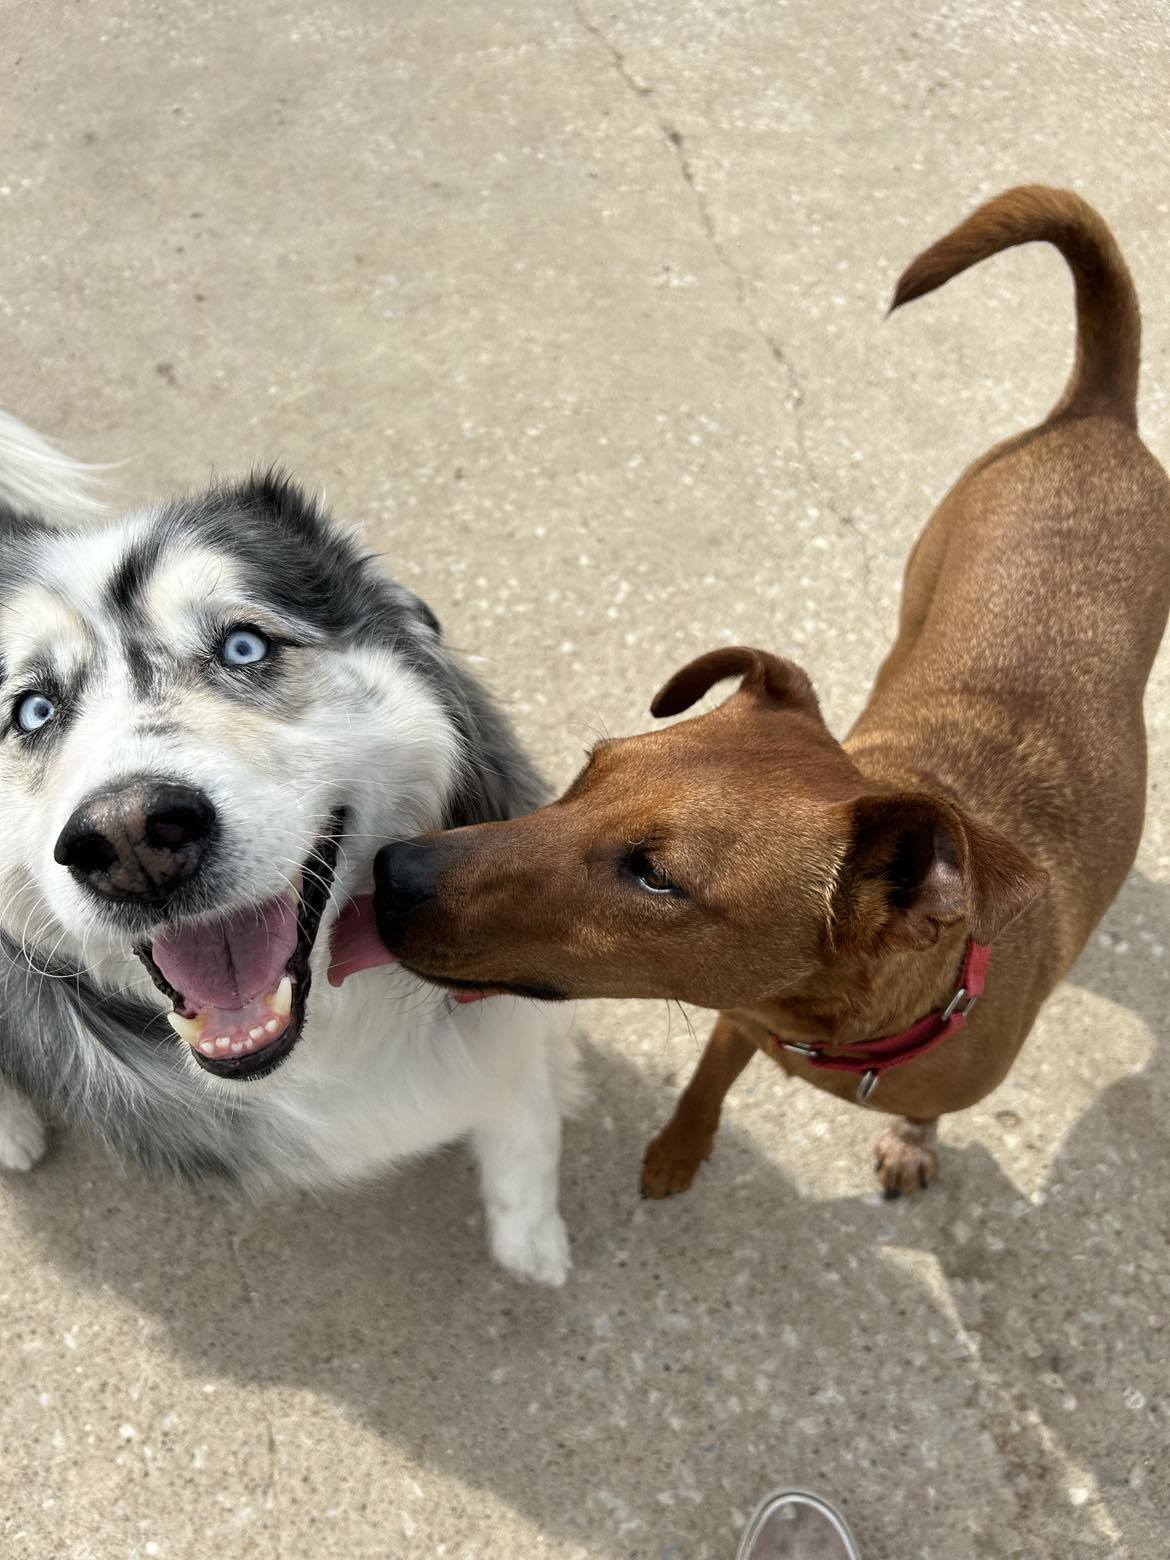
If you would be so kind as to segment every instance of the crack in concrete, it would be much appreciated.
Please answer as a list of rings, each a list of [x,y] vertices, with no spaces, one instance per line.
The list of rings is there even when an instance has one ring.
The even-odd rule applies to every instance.
[[[872,583],[873,561],[868,540],[853,516],[841,508],[809,450],[804,418],[805,390],[800,373],[783,346],[751,306],[747,280],[720,237],[706,196],[696,177],[681,130],[647,102],[654,94],[654,88],[638,80],[620,49],[590,17],[579,0],[574,0],[574,11],[581,26],[606,53],[615,72],[630,93],[649,108],[658,129],[670,147],[682,177],[691,194],[707,243],[732,282],[736,303],[758,340],[762,343],[781,372],[787,388],[783,403],[792,414],[798,456],[820,503],[839,524],[856,538],[861,553],[863,588],[873,607]]]

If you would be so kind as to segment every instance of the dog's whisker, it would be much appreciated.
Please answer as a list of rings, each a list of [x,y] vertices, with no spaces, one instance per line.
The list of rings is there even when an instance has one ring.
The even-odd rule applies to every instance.
[[[669,999],[681,1015],[694,1045],[698,1046],[699,1042],[690,1013],[678,999]]]

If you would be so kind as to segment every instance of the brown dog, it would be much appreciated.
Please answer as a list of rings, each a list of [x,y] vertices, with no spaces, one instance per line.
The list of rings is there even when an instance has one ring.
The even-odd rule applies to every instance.
[[[1074,193],[1030,186],[1001,194],[917,259],[898,283],[895,308],[1006,247],[1044,239],[1062,252],[1076,279],[1077,357],[1067,391],[1041,426],[999,445],[962,475],[919,538],[907,570],[899,633],[864,712],[843,745],[828,732],[805,674],[781,658],[746,648],[716,650],[680,670],[654,700],[656,716],[683,712],[721,679],[739,677],[741,687],[715,711],[642,737],[600,743],[563,799],[529,816],[387,848],[378,859],[377,922],[385,944],[416,972],[462,991],[503,989],[541,997],[668,997],[722,1010],[695,1076],[645,1158],[643,1189],[653,1197],[686,1190],[712,1146],[724,1094],[758,1048],[813,1084],[898,1117],[877,1144],[880,1181],[890,1196],[926,1185],[937,1170],[936,1120],[976,1103],[1004,1079],[1045,998],[1072,962],[1125,877],[1141,834],[1146,786],[1142,694],[1170,606],[1170,481],[1135,432],[1140,316],[1129,273],[1107,225]]]

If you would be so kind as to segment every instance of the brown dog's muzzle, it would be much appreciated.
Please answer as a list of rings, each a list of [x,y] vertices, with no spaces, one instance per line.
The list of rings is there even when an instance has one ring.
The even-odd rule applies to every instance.
[[[517,956],[514,925],[516,907],[532,909],[523,885],[512,889],[510,868],[516,858],[512,832],[524,829],[530,819],[510,822],[473,826],[421,839],[389,844],[378,852],[374,865],[373,925],[387,956],[381,959],[370,949],[369,909],[344,918],[334,939],[336,982],[355,970],[396,959],[415,973],[455,991],[458,1000],[501,990],[545,1000],[561,1000],[566,993],[529,969],[527,960]],[[508,830],[508,848],[500,850],[500,830]],[[356,928],[365,919],[367,931]]]

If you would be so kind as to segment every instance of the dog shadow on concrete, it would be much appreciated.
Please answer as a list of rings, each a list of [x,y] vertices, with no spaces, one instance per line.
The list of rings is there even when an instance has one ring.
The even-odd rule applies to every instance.
[[[898,1243],[936,1260],[961,1327],[956,1337],[979,1367],[973,1372],[982,1419],[1010,1470],[1015,1514],[1000,1513],[999,1547],[973,1549],[976,1553],[1067,1554],[1089,1541],[1090,1522],[1069,1523],[1066,1540],[1049,1524],[1052,1514],[1079,1510],[1092,1524],[1100,1543],[1090,1551],[1120,1557],[1170,1552],[1170,1516],[1165,1503],[1165,1457],[1170,1452],[1170,887],[1135,872],[1071,973],[1064,991],[1052,1001],[1071,1005],[1076,987],[1139,1015],[1151,1041],[1149,1060],[1101,1090],[1064,1136],[1037,1193],[1024,1198],[983,1141],[946,1168],[945,1192],[899,1223]],[[1091,1078],[1108,1063],[1113,1040],[1107,1021],[1091,1036],[1092,1052],[1063,1050],[1050,1022],[1043,1040],[1042,1072],[1058,1085],[1063,1068]],[[1003,1128],[1016,1150],[1052,1152],[1034,1126],[1008,1107],[1010,1082],[985,1104],[985,1121]],[[1038,1535],[1017,1550],[1008,1542],[1007,1527]],[[832,1217],[832,1204],[821,1204],[818,1217]]]
[[[435,1553],[444,1515],[413,1513],[427,1543],[381,1537],[407,1497],[402,1468],[443,1471],[468,1492],[459,1519],[466,1529],[481,1489],[523,1515],[559,1552],[631,1560],[713,1560],[734,1553],[737,1522],[775,1484],[812,1485],[842,1502],[870,1560],[918,1555],[1069,1553],[1091,1515],[1107,1552],[1153,1553],[1156,1436],[1166,1434],[1166,1256],[1170,1174],[1167,968],[1150,957],[1131,990],[1115,948],[1128,942],[1131,968],[1149,930],[1170,925],[1170,890],[1135,877],[1105,923],[1114,951],[1095,943],[1072,976],[1076,984],[1140,1011],[1157,1043],[1150,1065],[1099,1094],[1055,1152],[1040,1201],[1027,1197],[997,1165],[993,1140],[948,1152],[943,1180],[924,1198],[885,1205],[871,1192],[868,1155],[875,1119],[825,1099],[831,1130],[810,1152],[849,1155],[858,1193],[822,1201],[806,1196],[768,1154],[768,1132],[783,1130],[784,1084],[752,1071],[764,1113],[754,1125],[725,1127],[716,1156],[688,1197],[650,1205],[636,1195],[641,1148],[669,1111],[676,1089],[608,1048],[630,1011],[614,1004],[586,1014],[592,1102],[567,1134],[563,1204],[574,1239],[575,1274],[559,1293],[518,1285],[487,1262],[471,1160],[450,1150],[368,1191],[256,1205],[111,1169],[93,1149],[70,1144],[9,1192],[32,1244],[81,1291],[113,1292],[145,1320],[146,1348],[175,1355],[196,1379],[261,1386],[268,1424],[228,1422],[229,1395],[211,1459],[269,1510],[361,1506],[371,1515],[370,1555]],[[313,1424],[341,1415],[399,1449],[381,1486],[370,1480],[368,1450],[356,1489],[335,1459],[319,1466]],[[995,1098],[986,1109],[988,1131],[1029,1133]],[[141,1439],[170,1406],[146,1393],[136,1407]],[[675,1027],[673,1069],[684,1076],[698,1044]]]

